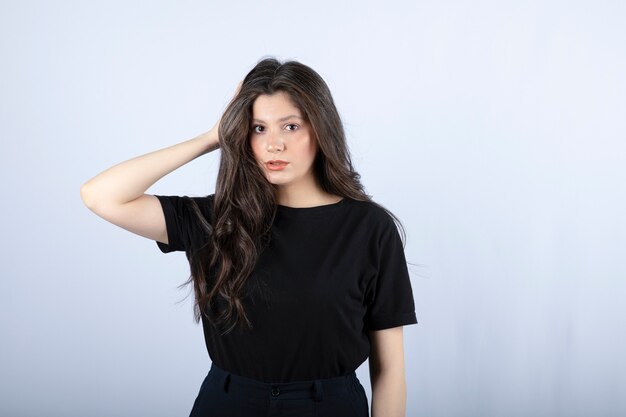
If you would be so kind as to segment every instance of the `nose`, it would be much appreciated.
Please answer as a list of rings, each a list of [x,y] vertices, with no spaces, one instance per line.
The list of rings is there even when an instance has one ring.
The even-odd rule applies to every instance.
[[[267,149],[269,152],[273,152],[282,151],[284,148],[284,144],[280,136],[281,135],[277,135],[271,134],[269,136],[268,134]]]

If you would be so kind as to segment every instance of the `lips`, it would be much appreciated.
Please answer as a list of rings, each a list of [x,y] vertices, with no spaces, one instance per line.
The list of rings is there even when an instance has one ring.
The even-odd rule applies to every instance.
[[[288,163],[288,162],[280,160],[271,160],[273,161],[269,161],[265,164],[268,170],[273,171],[281,171],[287,167]]]

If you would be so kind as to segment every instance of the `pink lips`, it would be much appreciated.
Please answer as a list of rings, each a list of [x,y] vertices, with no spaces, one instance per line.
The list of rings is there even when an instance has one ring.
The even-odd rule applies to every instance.
[[[280,160],[271,160],[266,163],[266,167],[267,166],[269,170],[275,171],[284,169],[287,166],[288,162]]]

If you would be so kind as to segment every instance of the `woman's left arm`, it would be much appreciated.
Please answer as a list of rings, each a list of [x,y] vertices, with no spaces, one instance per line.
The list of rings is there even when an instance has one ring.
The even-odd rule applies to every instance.
[[[371,412],[371,417],[406,417],[406,389],[403,341],[403,326],[369,332],[371,351],[369,359],[369,368],[372,391]]]

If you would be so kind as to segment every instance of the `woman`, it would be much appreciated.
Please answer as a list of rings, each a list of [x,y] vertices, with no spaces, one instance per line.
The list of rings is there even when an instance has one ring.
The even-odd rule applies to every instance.
[[[212,364],[191,410],[191,416],[369,416],[368,401],[355,371],[368,357],[372,387],[372,416],[405,416],[406,396],[402,326],[417,323],[407,266],[395,216],[365,194],[350,159],[342,124],[327,84],[313,69],[296,61],[283,62],[270,58],[261,60],[242,81],[220,120],[208,131],[190,140],[117,164],[88,181],[80,190],[84,202],[94,213],[127,230],[155,241],[162,252],[185,251],[190,264],[189,282],[194,284],[196,322],[202,321],[206,345]],[[221,157],[215,193],[202,197],[152,195],[144,193],[154,182],[195,158],[220,147]]]

